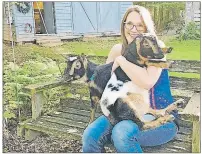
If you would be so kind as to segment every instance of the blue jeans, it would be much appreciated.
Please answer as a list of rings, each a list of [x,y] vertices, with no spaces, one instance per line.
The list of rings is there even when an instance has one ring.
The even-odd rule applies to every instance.
[[[83,152],[91,153],[90,152],[96,153],[100,153],[105,152],[104,146],[109,143],[113,144],[117,152],[133,153],[137,152],[139,153],[143,152],[141,146],[153,146],[160,145],[166,143],[174,138],[177,133],[178,129],[175,123],[174,122],[170,122],[160,126],[154,129],[145,130],[143,131],[139,130],[137,124],[130,120],[124,120],[120,122],[113,127],[105,116],[101,116],[88,126],[84,131],[82,139],[83,146],[82,147]]]

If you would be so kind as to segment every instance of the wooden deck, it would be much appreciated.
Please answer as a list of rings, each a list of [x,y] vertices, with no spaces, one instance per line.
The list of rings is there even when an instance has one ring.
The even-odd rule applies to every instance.
[[[61,137],[66,138],[72,139],[72,138],[76,139],[81,140],[82,135],[83,131],[86,127],[89,121],[90,117],[89,118],[90,113],[89,108],[90,110],[89,101],[81,101],[73,99],[68,99],[68,101],[63,99],[62,104],[59,110],[54,113],[49,114],[44,116],[42,116],[38,119],[33,121],[27,122],[24,126],[25,129],[31,129],[33,130],[42,132]],[[160,153],[166,152],[168,153],[172,152],[179,153],[187,153],[191,152],[192,146],[192,123],[183,121],[180,121],[180,128],[179,132],[175,138],[175,139],[164,145],[160,146],[152,147],[153,148],[145,147],[144,150],[145,152]],[[101,115],[100,111],[96,116],[97,117]]]
[[[32,95],[32,118],[19,124],[18,132],[19,136],[25,136],[26,139],[31,140],[33,139],[42,132],[47,134],[54,135],[71,139],[76,139],[80,141],[84,130],[89,122],[90,108],[89,93],[83,92],[83,90],[78,91],[64,99],[60,98],[60,105],[55,112],[47,114],[42,114],[43,104],[45,101],[43,94],[43,90],[49,89],[60,86],[65,87],[71,89],[88,89],[86,85],[79,82],[66,83],[66,84],[59,81],[53,82],[26,86],[24,90]],[[143,147],[144,152],[161,153],[181,153],[200,152],[200,123],[199,119],[200,109],[200,79],[170,77],[171,81],[171,88],[175,101],[182,97],[186,102],[185,106],[182,107],[180,115],[180,130],[175,139],[163,145],[154,147]],[[174,61],[173,66],[169,71],[178,72],[191,72],[200,73],[200,62],[194,61]],[[101,116],[101,111],[99,107],[97,114],[96,112],[96,117]],[[93,59],[98,57],[92,57]]]

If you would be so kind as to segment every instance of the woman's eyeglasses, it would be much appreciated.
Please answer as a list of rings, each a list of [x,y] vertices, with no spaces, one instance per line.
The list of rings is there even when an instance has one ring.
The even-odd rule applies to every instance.
[[[124,22],[125,26],[125,28],[128,28],[126,29],[131,30],[135,27],[138,32],[143,32],[145,29],[144,25],[140,24],[135,25],[131,22]]]

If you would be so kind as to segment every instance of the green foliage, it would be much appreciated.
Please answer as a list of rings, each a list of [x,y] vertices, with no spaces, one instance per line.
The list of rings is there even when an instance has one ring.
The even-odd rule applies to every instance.
[[[43,95],[45,96],[47,102],[43,104],[43,113],[45,114],[49,113],[53,111],[57,108],[59,108],[60,99],[67,93],[69,93],[69,89],[67,89],[69,88],[65,89],[61,87],[55,87],[57,88],[47,89],[43,91]]]
[[[5,111],[3,114],[4,118],[8,119],[15,118],[16,117],[14,113],[10,111]]]
[[[29,59],[24,61],[24,58],[19,61],[16,62],[19,64],[15,64],[12,62],[8,62],[12,60],[6,57],[8,53],[7,52],[11,50],[7,48],[6,49],[7,51],[4,50],[4,61],[3,80],[4,84],[3,88],[4,96],[3,102],[4,106],[4,118],[6,119],[21,118],[19,114],[22,112],[23,113],[27,113],[31,111],[31,105],[30,101],[31,97],[29,94],[23,92],[22,89],[25,86],[31,84],[43,82],[55,80],[57,78],[56,77],[60,76],[60,72],[56,62],[51,59],[46,57],[42,57],[39,53],[33,54],[32,50],[27,50],[32,52],[31,53],[24,51],[19,54],[21,54],[24,52],[27,57],[28,55]],[[65,66],[64,63],[61,65],[61,69],[64,69]],[[18,51],[16,57],[18,57],[19,56]],[[27,115],[23,115],[21,116],[25,116]],[[14,50],[17,51],[19,50]]]
[[[184,21],[184,17],[183,17],[185,9],[185,2],[133,2],[134,5],[140,5],[146,7],[150,12],[154,21],[157,32],[159,33],[165,30],[168,31],[168,30],[179,29],[178,27],[180,27]]]
[[[177,38],[180,40],[200,40],[200,30],[197,26],[195,22],[190,22],[185,26],[184,27],[179,33],[179,36]]]
[[[17,118],[16,117],[18,116],[15,114],[15,110],[18,109],[18,108],[22,103],[23,102],[18,99],[18,93],[22,88],[23,86],[21,84],[15,83],[5,83],[3,89],[4,96],[3,99],[4,109],[4,113],[3,115],[5,119]]]

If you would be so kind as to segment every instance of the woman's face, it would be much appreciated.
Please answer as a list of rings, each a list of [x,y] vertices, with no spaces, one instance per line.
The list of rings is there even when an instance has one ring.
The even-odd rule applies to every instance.
[[[128,42],[129,45],[136,37],[138,35],[142,33],[145,33],[146,31],[146,26],[145,26],[143,21],[142,18],[138,12],[134,11],[132,12],[130,12],[127,17],[125,22],[124,23],[124,30],[126,38]]]

